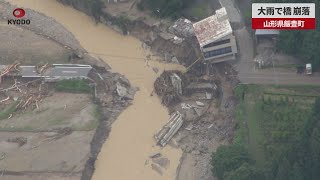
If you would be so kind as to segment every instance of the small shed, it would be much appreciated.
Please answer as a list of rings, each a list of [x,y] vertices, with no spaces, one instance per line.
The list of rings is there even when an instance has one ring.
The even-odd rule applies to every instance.
[[[258,43],[264,39],[272,40],[276,40],[280,33],[278,30],[268,29],[257,29],[255,32],[255,36]]]

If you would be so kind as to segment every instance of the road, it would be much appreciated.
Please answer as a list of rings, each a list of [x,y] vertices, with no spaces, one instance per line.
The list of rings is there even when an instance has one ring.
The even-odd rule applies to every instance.
[[[255,68],[255,64],[253,60],[254,58],[254,42],[248,30],[243,27],[243,28],[234,31],[236,37],[239,50],[238,58],[238,62],[235,64],[235,68],[238,72],[238,76],[239,80],[243,83],[254,84],[273,84],[280,85],[278,84],[293,85],[320,85],[320,73],[315,73],[311,76],[307,76],[303,74],[299,75],[295,71],[291,71],[282,69],[271,68],[266,70],[263,70]]]
[[[320,74],[314,74],[313,76],[299,75],[294,71],[289,71],[282,69],[276,69],[260,70],[255,68],[254,57],[254,47],[255,45],[250,33],[245,27],[238,29],[234,30],[238,46],[239,51],[238,56],[238,61],[235,65],[235,68],[238,72],[238,76],[239,80],[243,83],[254,84],[268,84],[305,85],[320,85]],[[226,9],[228,13],[231,24],[244,24],[244,21],[241,14],[242,14],[235,4],[234,0],[220,0],[220,2]],[[246,10],[245,6],[251,5],[251,2],[247,0],[241,0],[240,3],[242,3],[242,10]]]

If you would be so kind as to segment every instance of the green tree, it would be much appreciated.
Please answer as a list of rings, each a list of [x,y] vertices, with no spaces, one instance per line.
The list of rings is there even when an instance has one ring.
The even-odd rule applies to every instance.
[[[186,8],[190,6],[195,0],[143,0],[140,4],[139,2],[140,9],[143,9],[144,5],[150,9],[153,13],[155,15],[161,17],[171,17],[176,18],[181,15],[182,11]]]
[[[304,180],[304,174],[303,170],[299,164],[297,163],[296,162],[293,166],[292,170],[291,171],[290,180]]]
[[[275,180],[290,180],[289,177],[289,175],[291,168],[289,161],[285,158],[284,157],[278,167],[278,170]]]
[[[233,145],[227,146],[223,145],[218,148],[216,152],[212,156],[212,164],[213,168],[212,170],[216,177],[220,180],[222,180],[224,176],[224,174],[235,170],[240,167],[243,163],[251,163],[252,161],[249,156],[248,152],[243,146],[239,145]],[[244,170],[244,168],[243,168],[239,170],[240,172]]]
[[[224,178],[222,179],[227,180],[263,180],[264,178],[262,174],[256,168],[251,165],[247,163],[243,163],[240,167],[233,171],[232,171],[225,173]]]

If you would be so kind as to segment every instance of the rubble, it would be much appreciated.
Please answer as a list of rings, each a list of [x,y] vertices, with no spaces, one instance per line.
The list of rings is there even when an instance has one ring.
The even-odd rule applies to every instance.
[[[164,105],[172,105],[180,102],[180,94],[182,93],[182,89],[184,88],[185,81],[186,81],[181,72],[175,71],[164,71],[156,81],[155,80],[154,86],[156,94],[160,96]],[[181,84],[180,86],[180,82],[179,77],[181,80]],[[174,72],[177,76],[177,78],[174,74],[173,76]],[[172,82],[175,84],[174,86],[172,83]],[[173,79],[171,78],[172,76],[173,78]],[[181,85],[181,89],[180,87]]]
[[[175,34],[177,36],[185,38],[191,37],[195,35],[194,32],[192,22],[190,20],[182,18],[180,18],[173,24],[175,25],[170,26],[168,30],[171,33]]]
[[[189,131],[191,131],[193,128],[194,127],[192,123],[189,123],[189,124],[185,129]]]
[[[171,82],[176,91],[176,92],[178,95],[182,95],[182,89],[181,85],[182,81],[180,77],[175,73],[174,73],[169,77],[171,78]]]
[[[193,107],[189,104],[183,103],[181,103],[181,108],[184,109],[191,109]]]
[[[159,165],[152,163],[151,166],[151,168],[161,175],[163,175],[163,171],[161,167]]]
[[[265,48],[263,52],[262,53],[257,55],[253,61],[257,63],[259,68],[262,68],[268,66],[272,66],[274,61],[275,61],[275,52],[270,48]]]
[[[172,41],[174,44],[181,44],[184,40],[184,38],[182,38],[175,36]]]
[[[18,66],[21,64],[17,62],[15,63],[14,63],[5,67],[0,67],[0,84],[1,82],[2,77],[4,77],[4,76],[13,72],[19,72],[20,70],[19,71]]]
[[[151,158],[158,158],[162,156],[162,154],[160,153],[156,153],[149,156]]]
[[[118,96],[119,96],[126,99],[133,100],[135,92],[136,91],[130,88],[131,89],[129,89],[123,86],[118,82],[116,84],[117,89],[116,87],[116,89]]]
[[[161,167],[162,168],[167,169],[170,163],[170,160],[167,158],[161,157],[163,158],[156,158],[152,160],[153,163]]]
[[[196,104],[199,106],[203,107],[204,105],[205,104],[199,101],[196,101]]]
[[[202,110],[198,108],[193,108],[196,114],[200,117],[202,114]]]
[[[175,57],[172,57],[171,61],[172,63],[179,64],[179,63],[178,59],[174,56]]]

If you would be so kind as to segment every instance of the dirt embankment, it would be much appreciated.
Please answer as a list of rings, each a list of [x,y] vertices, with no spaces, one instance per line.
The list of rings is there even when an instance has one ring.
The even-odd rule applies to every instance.
[[[137,89],[132,87],[128,80],[123,76],[116,73],[111,73],[108,71],[106,71],[104,67],[99,67],[95,66],[96,72],[91,74],[90,76],[96,83],[96,90],[94,93],[94,102],[99,105],[98,107],[98,111],[100,115],[99,124],[92,139],[90,149],[90,156],[86,163],[84,170],[82,172],[81,180],[89,180],[92,176],[95,169],[95,162],[100,151],[102,146],[106,140],[108,136],[111,129],[112,124],[124,109],[130,105],[130,101],[133,100],[134,95]],[[119,94],[119,88],[126,90],[126,94]]]

